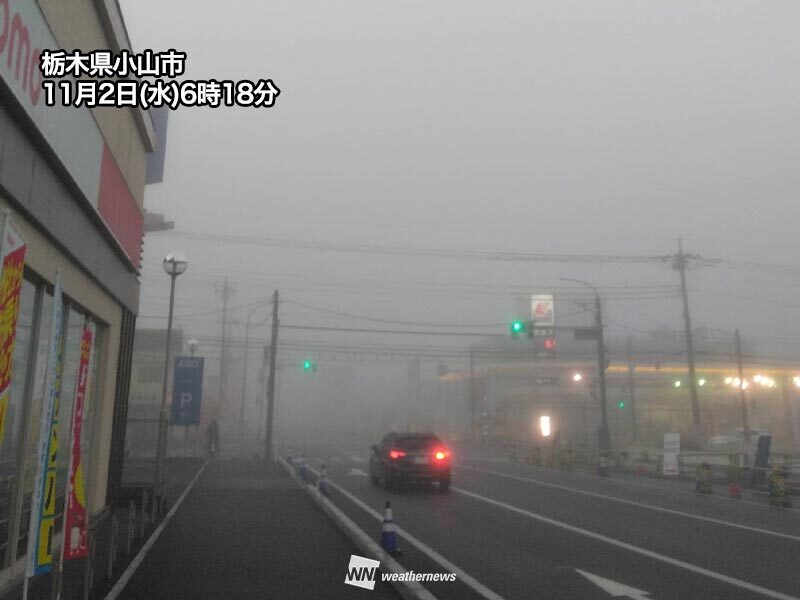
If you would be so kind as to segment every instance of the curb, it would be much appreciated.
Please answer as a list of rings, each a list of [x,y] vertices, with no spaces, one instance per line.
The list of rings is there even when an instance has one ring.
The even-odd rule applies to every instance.
[[[379,561],[392,573],[400,575],[406,573],[406,569],[387,553],[362,529],[329,500],[320,494],[315,487],[302,481],[292,467],[282,456],[277,459],[289,475],[316,503],[353,542],[361,552],[370,557]],[[435,596],[418,582],[414,581],[391,581],[389,582],[405,600],[437,600]]]

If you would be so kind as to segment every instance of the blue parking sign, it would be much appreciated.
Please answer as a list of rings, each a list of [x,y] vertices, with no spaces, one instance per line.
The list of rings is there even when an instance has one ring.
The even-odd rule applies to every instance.
[[[175,357],[173,379],[173,392],[171,408],[171,425],[199,425],[200,420],[204,361],[203,357],[194,357],[181,356]]]

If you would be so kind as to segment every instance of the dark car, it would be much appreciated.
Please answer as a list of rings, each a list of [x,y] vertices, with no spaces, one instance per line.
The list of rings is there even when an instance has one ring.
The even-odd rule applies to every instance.
[[[386,489],[405,483],[415,483],[438,482],[440,492],[445,492],[449,489],[451,478],[451,452],[438,437],[430,433],[391,433],[386,435],[380,444],[371,446],[372,451],[369,468],[371,482],[376,485],[382,484]]]

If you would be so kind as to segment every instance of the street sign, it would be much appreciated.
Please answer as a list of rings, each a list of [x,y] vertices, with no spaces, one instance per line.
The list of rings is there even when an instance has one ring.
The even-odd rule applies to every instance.
[[[679,473],[680,437],[680,433],[664,433],[662,472],[664,476],[678,477]]]
[[[575,327],[574,330],[574,340],[597,340],[599,337],[599,330],[595,327]]]
[[[173,380],[173,390],[170,425],[199,425],[201,412],[202,392],[204,357],[175,357]]]
[[[531,295],[531,318],[537,327],[552,327],[555,325],[554,316],[554,298],[552,294]]]

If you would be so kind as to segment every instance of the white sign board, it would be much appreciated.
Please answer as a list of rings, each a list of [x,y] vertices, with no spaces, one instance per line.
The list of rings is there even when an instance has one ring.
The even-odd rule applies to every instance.
[[[552,327],[555,325],[554,318],[554,298],[552,294],[531,295],[531,319],[536,327]]]
[[[679,473],[680,437],[680,433],[664,433],[663,460],[662,472],[664,476],[670,476],[677,477]]]

